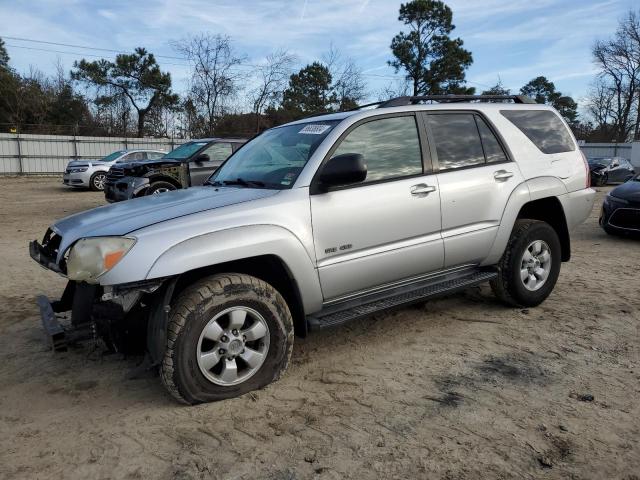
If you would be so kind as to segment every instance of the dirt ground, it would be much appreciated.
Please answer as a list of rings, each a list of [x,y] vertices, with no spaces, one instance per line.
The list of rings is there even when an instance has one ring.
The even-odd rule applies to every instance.
[[[139,360],[105,356],[88,348],[55,355],[46,349],[34,297],[42,292],[54,299],[61,294],[65,281],[39,267],[28,258],[27,241],[41,236],[54,219],[102,204],[102,194],[65,189],[55,178],[1,178],[0,183],[0,391],[0,478],[131,478],[340,479],[425,478],[436,479],[517,478],[638,479],[640,474],[640,240],[608,237],[597,225],[597,212],[605,191],[600,192],[592,217],[573,233],[573,259],[563,266],[557,288],[542,306],[526,310],[506,308],[495,301],[487,287],[470,289],[463,294],[359,321],[297,341],[290,369],[280,382],[242,398],[194,407],[178,406],[164,391],[157,377],[129,380],[125,377]]]

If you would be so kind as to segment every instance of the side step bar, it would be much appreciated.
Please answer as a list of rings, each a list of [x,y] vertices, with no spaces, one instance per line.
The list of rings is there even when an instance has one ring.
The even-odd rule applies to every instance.
[[[474,270],[442,275],[393,288],[384,291],[365,295],[329,306],[307,318],[308,328],[312,330],[336,326],[346,322],[378,312],[422,301],[431,298],[455,292],[489,281],[497,277],[497,273],[493,271],[473,269]]]

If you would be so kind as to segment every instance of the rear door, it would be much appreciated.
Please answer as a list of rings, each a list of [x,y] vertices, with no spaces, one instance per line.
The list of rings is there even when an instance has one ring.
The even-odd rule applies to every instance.
[[[511,161],[490,123],[477,112],[456,111],[424,114],[424,120],[430,134],[430,143],[433,147],[432,155],[437,166],[442,216],[442,234],[444,245],[444,267],[478,264],[487,256],[495,238],[506,205],[511,193],[523,178],[516,164]]]
[[[336,144],[330,153],[329,158],[346,153],[358,153],[363,155],[367,165],[367,177],[364,182],[324,193],[314,194],[310,196],[314,240],[318,270],[324,298],[328,300],[441,269],[443,262],[443,249],[440,234],[440,200],[436,176],[431,171],[424,131],[419,130],[415,114],[404,114],[369,118],[350,128]],[[423,153],[427,158],[423,164]]]
[[[232,154],[232,145],[228,142],[217,142],[210,145],[196,155],[189,162],[189,169],[191,186],[195,186],[202,185],[205,180]],[[200,161],[196,159],[202,155],[207,155],[209,159],[205,161]]]

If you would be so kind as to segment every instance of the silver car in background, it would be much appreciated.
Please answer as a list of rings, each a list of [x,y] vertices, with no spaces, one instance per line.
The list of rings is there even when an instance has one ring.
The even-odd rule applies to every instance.
[[[95,191],[103,191],[106,175],[110,167],[117,163],[146,160],[153,160],[161,158],[166,152],[158,150],[137,149],[135,150],[120,150],[112,153],[101,159],[95,160],[73,160],[68,163],[63,176],[63,183],[68,186],[79,188],[88,188]]]

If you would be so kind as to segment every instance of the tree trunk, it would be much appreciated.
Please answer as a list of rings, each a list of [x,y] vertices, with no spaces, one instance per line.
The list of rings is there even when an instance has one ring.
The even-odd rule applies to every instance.
[[[146,115],[147,112],[143,110],[138,110],[138,119],[137,132],[137,136],[138,138],[142,138],[144,134],[144,123]]]

